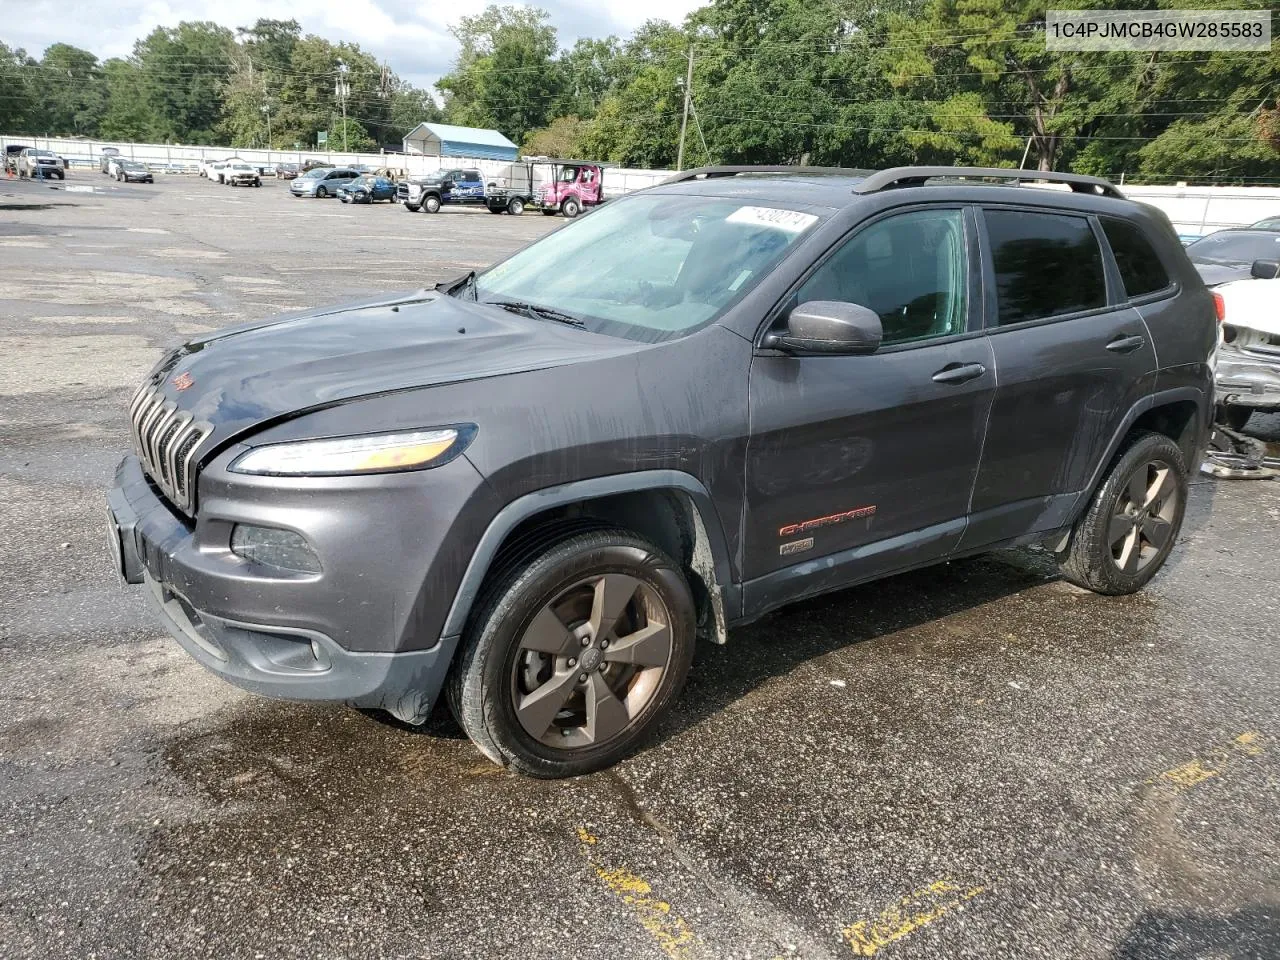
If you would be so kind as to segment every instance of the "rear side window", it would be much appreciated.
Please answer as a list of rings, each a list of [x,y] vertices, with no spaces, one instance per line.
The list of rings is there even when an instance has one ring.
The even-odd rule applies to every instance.
[[[1119,270],[1127,297],[1137,297],[1164,289],[1170,285],[1170,279],[1150,243],[1138,227],[1127,221],[1103,218],[1101,223]]]
[[[1089,221],[1083,217],[1035,212],[986,210],[984,214],[992,253],[998,301],[998,325],[1003,326],[1106,306],[1106,288],[1101,252]]]

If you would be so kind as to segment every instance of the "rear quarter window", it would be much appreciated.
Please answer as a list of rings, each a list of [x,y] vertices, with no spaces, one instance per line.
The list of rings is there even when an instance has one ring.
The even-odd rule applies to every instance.
[[[1171,285],[1171,281],[1157,254],[1140,228],[1131,222],[1102,217],[1101,224],[1119,271],[1127,297],[1138,297],[1165,289]]]
[[[1003,326],[1104,307],[1107,301],[1105,278],[1101,250],[1089,221],[1084,217],[1064,214],[989,209],[984,211],[997,289],[998,325]]]

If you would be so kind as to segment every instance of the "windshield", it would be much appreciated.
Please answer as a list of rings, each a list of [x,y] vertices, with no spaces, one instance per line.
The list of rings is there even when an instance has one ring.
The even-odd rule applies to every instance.
[[[649,342],[674,339],[708,323],[767,274],[787,249],[820,219],[809,213],[715,197],[648,194],[614,201],[583,219],[548,236],[479,276],[474,287],[478,301],[516,301],[554,309],[578,317],[592,331]]]
[[[1280,233],[1264,231],[1255,232],[1223,231],[1198,240],[1186,248],[1188,255],[1194,260],[1213,260],[1244,263],[1260,259],[1275,259],[1280,256]]]
[[[32,149],[28,151],[29,155],[37,157],[50,157],[54,155],[50,151],[41,149]]]
[[[361,176],[353,180],[350,186],[355,187],[363,187],[370,188],[374,186],[375,182],[374,178],[370,176]]]
[[[143,169],[143,165],[139,162],[124,160],[126,161],[121,161],[120,165],[123,169],[134,170]]]

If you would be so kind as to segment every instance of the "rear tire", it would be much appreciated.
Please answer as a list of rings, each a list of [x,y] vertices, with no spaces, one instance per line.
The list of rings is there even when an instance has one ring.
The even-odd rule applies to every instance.
[[[694,653],[695,615],[691,591],[680,568],[651,543],[625,530],[605,528],[563,534],[558,541],[542,540],[523,552],[508,555],[474,609],[446,686],[449,707],[470,738],[491,760],[530,776],[546,778],[577,776],[614,764],[637,749],[682,689]]]
[[[518,198],[512,198],[507,205],[507,212],[514,216],[519,216],[523,214],[524,210],[524,202]]]
[[[1065,553],[1058,555],[1062,576],[1071,583],[1100,594],[1117,595],[1133,593],[1142,588],[1162,566],[1177,539],[1185,513],[1189,478],[1182,453],[1175,441],[1160,433],[1137,432],[1131,434],[1072,532]]]

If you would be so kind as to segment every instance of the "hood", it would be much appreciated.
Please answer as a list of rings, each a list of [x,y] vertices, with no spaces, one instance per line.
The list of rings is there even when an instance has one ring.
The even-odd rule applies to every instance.
[[[1216,261],[1203,261],[1193,260],[1193,264],[1206,286],[1214,286],[1231,281],[1251,278],[1252,263],[1241,264]]]
[[[215,446],[255,426],[364,396],[525,372],[643,350],[646,344],[596,334],[550,321],[536,320],[425,291],[328,310],[297,314],[232,328],[188,343],[161,362],[148,380],[198,420],[214,425],[211,441]]]
[[[1222,284],[1215,291],[1222,296],[1225,309],[1224,323],[1236,327],[1241,327],[1273,335],[1280,335],[1280,280],[1255,279],[1251,278]]]

